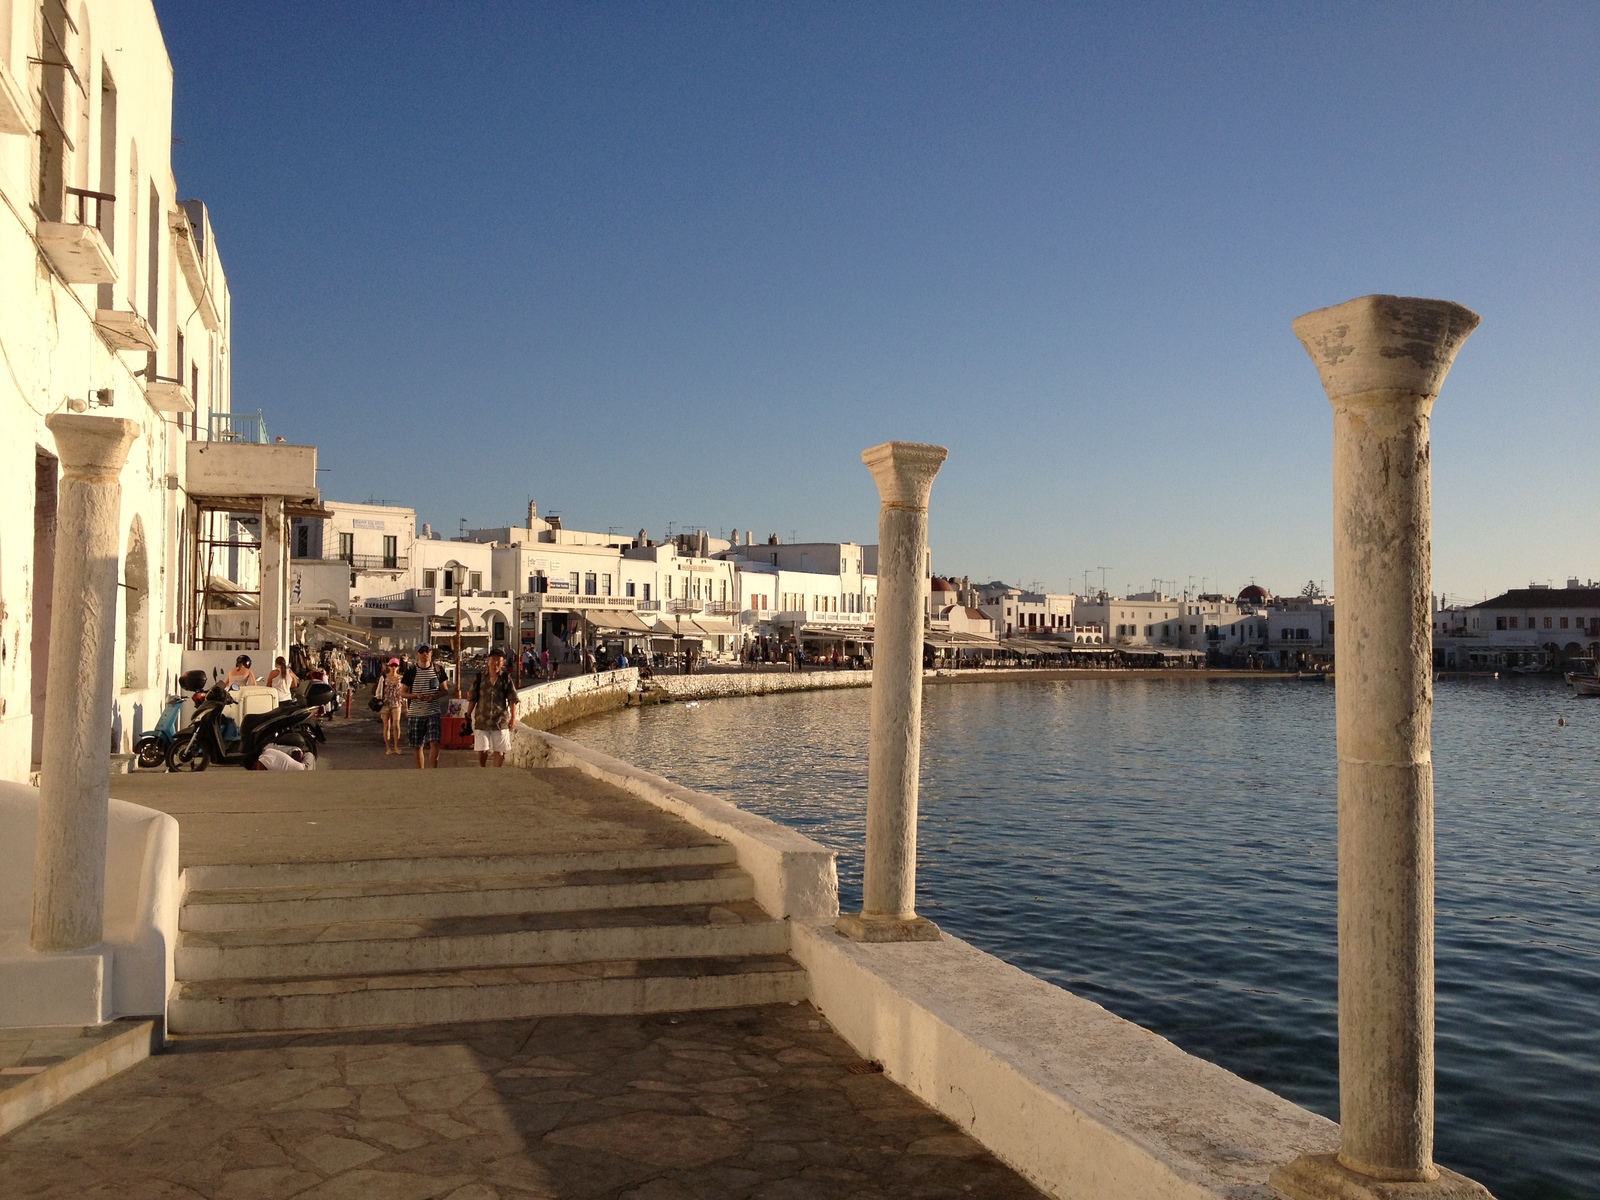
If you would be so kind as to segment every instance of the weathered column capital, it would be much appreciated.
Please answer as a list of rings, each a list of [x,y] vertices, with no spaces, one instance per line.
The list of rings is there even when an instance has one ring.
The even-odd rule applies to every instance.
[[[1434,399],[1461,346],[1481,321],[1479,314],[1450,301],[1373,294],[1305,314],[1294,321],[1291,326],[1318,369],[1323,387],[1332,403],[1372,392],[1400,393]]]
[[[139,423],[129,419],[66,413],[56,413],[46,418],[46,424],[53,436],[64,475],[68,478],[92,481],[114,481],[120,473],[129,450],[140,431]]]
[[[948,455],[948,449],[936,445],[891,440],[862,451],[862,460],[871,473],[878,487],[882,503],[891,507],[911,509],[927,509],[933,481]]]

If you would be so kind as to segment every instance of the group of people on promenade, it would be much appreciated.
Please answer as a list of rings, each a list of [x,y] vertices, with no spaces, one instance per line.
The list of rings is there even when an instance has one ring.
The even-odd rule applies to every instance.
[[[404,665],[398,657],[389,658],[375,684],[372,705],[380,713],[386,754],[403,754],[400,743],[402,725],[418,768],[437,768],[442,739],[442,724],[450,704],[450,681],[442,665],[435,662],[433,647],[425,642],[417,646],[414,661]],[[517,684],[507,666],[505,650],[494,646],[489,652],[483,669],[474,679],[464,713],[481,766],[503,766],[517,718]]]

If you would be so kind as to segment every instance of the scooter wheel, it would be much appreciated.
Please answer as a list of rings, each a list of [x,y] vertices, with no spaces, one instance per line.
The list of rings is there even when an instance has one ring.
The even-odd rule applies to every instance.
[[[153,739],[149,739],[140,743],[136,749],[136,761],[138,766],[147,769],[153,769],[163,765],[166,757],[165,750],[161,743]]]
[[[165,755],[165,761],[169,772],[175,772],[185,769],[192,771],[204,771],[208,763],[204,749],[187,743],[182,744],[175,742],[168,746]]]

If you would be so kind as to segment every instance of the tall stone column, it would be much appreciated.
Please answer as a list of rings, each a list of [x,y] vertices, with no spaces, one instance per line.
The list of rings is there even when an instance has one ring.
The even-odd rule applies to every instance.
[[[53,586],[56,614],[51,626],[41,769],[40,802],[30,943],[36,951],[66,951],[92,946],[102,940],[120,536],[120,471],[140,427],[134,420],[58,413],[47,418],[63,471],[59,492]]]
[[[1482,1187],[1432,1162],[1434,1093],[1434,843],[1431,750],[1431,521],[1429,422],[1431,408],[1457,352],[1481,318],[1460,304],[1374,294],[1301,316],[1292,326],[1315,363],[1334,412],[1334,565],[1337,612],[1338,902],[1340,1093],[1341,1147],[1337,1156],[1305,1156],[1273,1176],[1274,1187],[1300,1200],[1392,1195],[1398,1182],[1416,1197],[1487,1197]]]
[[[838,931],[858,941],[938,940],[938,926],[914,912],[924,603],[927,555],[927,506],[932,483],[948,452],[942,446],[890,441],[864,451],[862,457],[877,483],[881,499],[878,559],[878,607],[875,620],[863,912],[840,917]]]

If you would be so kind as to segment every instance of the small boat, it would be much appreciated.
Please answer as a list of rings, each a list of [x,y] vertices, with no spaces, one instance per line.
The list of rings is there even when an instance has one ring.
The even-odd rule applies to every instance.
[[[1600,698],[1600,677],[1592,676],[1575,676],[1570,681],[1576,696],[1582,698]]]
[[[1321,672],[1296,672],[1295,678],[1300,681],[1307,682],[1324,682],[1328,679],[1328,674],[1325,670]]]

